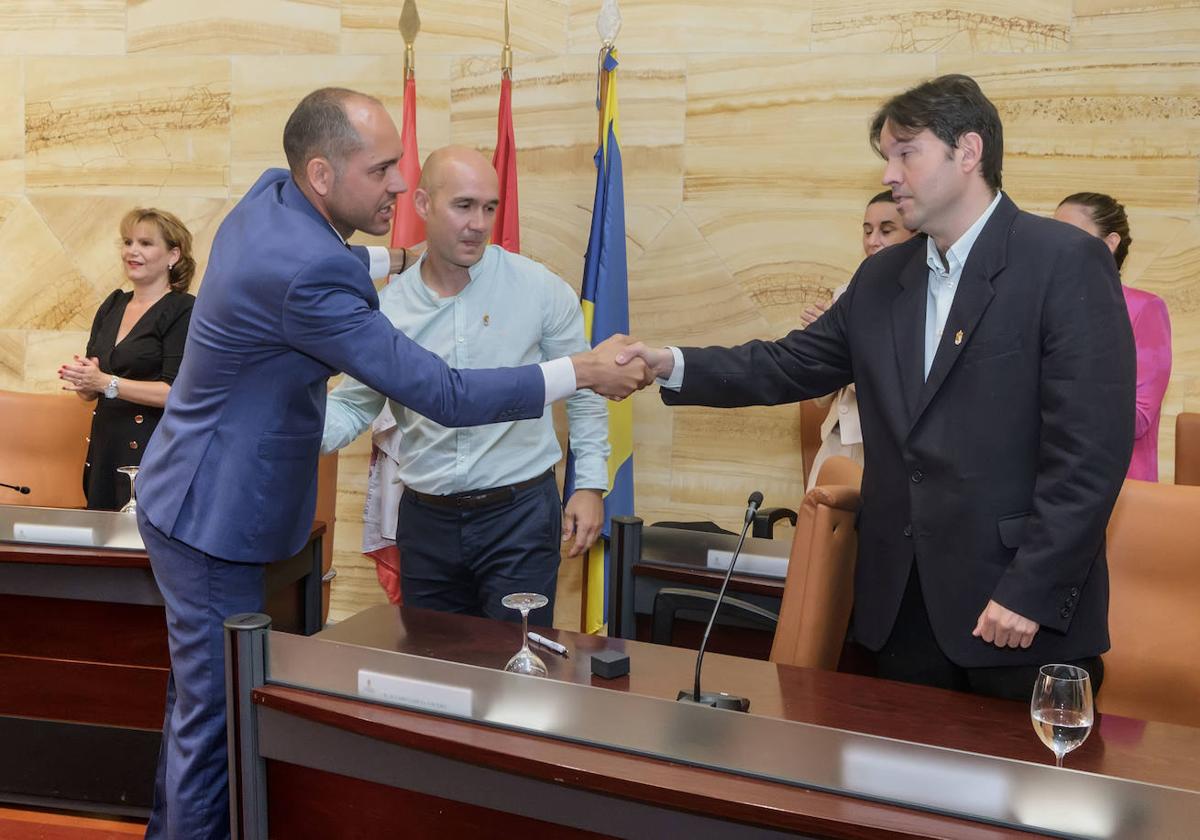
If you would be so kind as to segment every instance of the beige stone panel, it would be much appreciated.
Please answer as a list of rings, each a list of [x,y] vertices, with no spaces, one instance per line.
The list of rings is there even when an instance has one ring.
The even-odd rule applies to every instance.
[[[337,52],[340,40],[340,4],[335,0],[208,0],[202,3],[191,0],[142,0],[130,3],[127,23],[129,53],[154,52],[174,55],[189,54],[301,53],[312,54]]]
[[[24,384],[22,390],[45,393],[61,393],[63,383],[57,376],[58,367],[72,359],[73,354],[85,352],[89,331],[70,330],[54,331],[33,330],[26,333]]]
[[[848,282],[863,258],[861,242],[861,212],[834,212],[774,210],[765,212],[758,208],[714,208],[696,207],[688,210],[706,240],[733,274],[738,284],[771,326],[770,335],[779,336],[800,326],[800,313],[808,304],[829,302],[835,289]],[[875,193],[864,190],[860,204],[864,204]]]
[[[974,76],[997,106],[1005,125],[1005,186],[1020,203],[1052,203],[1075,189],[1098,189],[1118,196],[1127,203],[1159,210],[1194,212],[1200,178],[1200,114],[1194,94],[1200,82],[1200,53],[1100,53],[1027,56],[941,57],[938,72],[962,72]]]
[[[598,137],[598,114],[595,107],[596,66],[594,56],[575,55],[518,62],[514,69],[513,111],[522,201],[540,202],[571,202],[591,207],[596,185],[595,155]],[[657,55],[626,58],[618,72],[619,127],[626,204],[675,205],[681,198],[684,148],[685,64],[681,57]],[[451,127],[453,142],[482,149],[490,155],[495,146],[500,77],[495,59],[465,59],[455,68],[451,96]]]
[[[282,144],[283,130],[288,118],[302,98],[311,91],[324,86],[344,86],[381,98],[399,129],[402,117],[403,95],[403,52],[377,56],[308,56],[304,58],[247,56],[233,58],[233,88],[231,132],[233,189],[238,193],[247,190],[267,167],[286,167]],[[417,123],[418,147],[423,157],[429,150],[449,142],[449,59],[432,57],[421,62],[417,84]]]
[[[132,189],[156,190],[159,194],[228,195],[230,64],[227,58],[149,57],[31,59],[26,61],[25,151],[27,189],[69,193],[127,193]]]
[[[504,0],[436,0],[436,2],[417,2],[422,26],[415,45],[417,66],[422,67],[426,56],[438,54],[482,54],[499,56],[503,42]],[[404,0],[342,0],[342,52],[353,54],[402,54],[405,48],[397,27]],[[510,0],[511,46],[518,59],[525,55],[551,55],[563,52],[566,42],[567,0]]]
[[[794,405],[740,409],[676,408],[674,413],[672,460],[672,505],[691,514],[703,511],[706,515],[694,518],[711,519],[732,529],[741,524],[747,496],[754,490],[763,491],[765,505],[797,508],[804,497],[804,488],[798,408]]]
[[[24,121],[23,114],[24,104],[22,75],[20,59],[0,59],[0,101],[5,103],[0,112],[0,194],[20,194],[24,187]]]
[[[933,56],[879,55],[865,61],[859,56],[740,56],[691,58],[688,70],[684,197],[688,205],[755,206],[773,210],[810,202],[845,213],[860,212],[861,195],[879,182],[883,166],[869,145],[868,128],[872,114],[889,95],[934,73]]]
[[[674,52],[679,53],[755,53],[808,51],[810,40],[811,0],[748,0],[738,3],[716,0],[627,0],[620,4],[622,26],[616,42],[621,54]],[[568,20],[569,51],[595,56],[601,44],[596,26],[601,0],[571,0]]]
[[[680,211],[630,270],[630,311],[632,333],[649,342],[693,345],[698,344],[734,344],[770,335],[770,326],[749,294],[737,284],[712,247],[704,240],[700,231],[686,213]]]
[[[813,49],[842,53],[859,52],[933,52],[979,53],[1042,52],[1066,49],[1070,42],[1072,0],[959,0],[952,4],[925,1],[899,4],[885,0],[812,0]]]
[[[165,199],[152,195],[92,196],[34,195],[30,202],[62,245],[68,255],[101,299],[118,287],[129,288],[120,261],[120,221],[131,208],[154,206],[177,215],[192,233],[193,241],[192,251],[197,267],[190,291],[195,293],[199,286],[217,228],[232,205],[226,200],[182,197]]]
[[[1200,376],[1200,218],[1193,218],[1188,226],[1168,244],[1142,273],[1137,285],[1162,297],[1167,305],[1172,325],[1173,365],[1173,378]]]
[[[1089,0],[1075,0],[1071,42],[1072,48],[1077,50],[1146,48],[1153,49],[1200,49],[1200,4],[1192,0]]]
[[[0,54],[55,55],[119,54],[125,51],[126,38],[125,29],[127,0],[0,0]]]
[[[1125,205],[1133,240],[1128,254],[1121,270],[1122,282],[1140,288],[1143,276],[1147,270],[1170,245],[1184,235],[1192,221],[1191,217],[1159,213],[1136,206]]]
[[[386,595],[378,584],[373,561],[360,553],[362,522],[339,520],[335,530],[335,545],[332,566],[339,572],[332,584],[330,611],[330,619],[336,621],[343,620],[371,606],[386,602]]]
[[[64,329],[89,329],[99,300],[91,286],[70,259],[62,245],[31,205],[22,199],[0,200],[0,206],[7,205],[0,228],[0,253],[5,255],[0,264],[0,328],[53,330]]]
[[[20,391],[24,389],[25,331],[21,330],[0,330],[0,389]]]

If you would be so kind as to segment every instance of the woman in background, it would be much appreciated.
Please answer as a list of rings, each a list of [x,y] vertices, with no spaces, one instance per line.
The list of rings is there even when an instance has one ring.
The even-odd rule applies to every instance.
[[[1162,299],[1151,293],[1122,284],[1122,289],[1132,325],[1136,349],[1137,376],[1134,448],[1127,478],[1154,481],[1158,480],[1158,435],[1162,402],[1169,382],[1172,361],[1170,324],[1167,307]],[[1113,198],[1102,193],[1080,192],[1069,196],[1061,201],[1053,217],[1104,240],[1114,257],[1119,272],[1127,255],[1131,241],[1130,228],[1124,207]]]
[[[819,405],[831,404],[829,413],[821,427],[822,443],[816,455],[808,478],[807,489],[814,488],[821,464],[834,454],[849,457],[861,466],[864,462],[861,428],[859,422],[855,386],[851,384],[834,394],[817,399]],[[914,233],[904,227],[890,191],[883,191],[872,197],[865,210],[862,225],[862,244],[865,256],[869,257],[888,246],[908,240]],[[829,304],[816,304],[806,308],[800,317],[805,327],[810,325],[828,308]],[[834,291],[831,304],[845,291],[848,285],[842,285]]]
[[[181,361],[194,298],[187,291],[195,270],[191,234],[178,218],[166,211],[140,208],[130,211],[120,222],[122,265],[133,291],[116,290],[98,307],[84,357],[77,356],[58,370],[66,390],[76,392],[83,400],[97,400],[83,476],[88,509],[118,510],[129,500],[130,481],[116,470],[124,466],[136,466],[158,422]]]

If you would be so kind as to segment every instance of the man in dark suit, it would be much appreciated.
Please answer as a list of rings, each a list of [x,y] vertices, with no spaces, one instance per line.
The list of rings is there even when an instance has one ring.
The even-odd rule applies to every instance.
[[[906,227],[926,234],[883,250],[863,262],[844,295],[814,325],[773,342],[756,341],[734,348],[627,348],[623,356],[642,355],[660,378],[665,403],[719,406],[774,405],[818,396],[856,382],[865,448],[853,632],[857,641],[877,654],[883,677],[1027,700],[1040,664],[1071,661],[1088,668],[1097,687],[1102,676],[1099,655],[1109,647],[1104,531],[1130,458],[1136,358],[1114,262],[1100,242],[1061,224],[1022,212],[1001,192],[1002,130],[997,112],[970,77],[954,75],[931,80],[888,101],[875,116],[871,141],[886,162],[883,183],[891,188]]]
[[[386,234],[397,194],[406,190],[397,165],[402,152],[399,134],[383,106],[373,98],[343,89],[322,89],[306,97],[291,115],[283,136],[290,171],[268,170],[221,223],[196,305],[181,367],[161,422],[146,451],[138,481],[139,525],[166,608],[172,669],[154,809],[146,836],[194,839],[229,837],[222,621],[231,614],[262,610],[264,564],[291,556],[303,545],[312,521],[328,377],[341,371],[446,426],[465,426],[541,416],[546,404],[584,387],[621,397],[643,382],[639,371],[624,372],[611,362],[617,343],[571,357],[511,369],[456,371],[397,331],[380,311],[364,253],[345,244],[355,230]]]

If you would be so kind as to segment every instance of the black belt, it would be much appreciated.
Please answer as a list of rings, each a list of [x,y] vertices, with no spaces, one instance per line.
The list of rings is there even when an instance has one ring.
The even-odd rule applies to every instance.
[[[447,495],[438,495],[421,493],[410,488],[405,488],[405,494],[416,501],[427,505],[458,510],[469,510],[487,507],[512,500],[518,491],[529,488],[547,480],[553,480],[553,468],[546,472],[527,480],[508,485],[477,491],[468,491]]]

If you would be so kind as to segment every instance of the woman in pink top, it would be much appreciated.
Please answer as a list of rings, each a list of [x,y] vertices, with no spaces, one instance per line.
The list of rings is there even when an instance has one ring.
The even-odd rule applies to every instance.
[[[1167,307],[1160,297],[1123,284],[1122,288],[1132,324],[1136,347],[1137,367],[1135,438],[1128,478],[1158,481],[1158,433],[1162,402],[1169,381],[1171,365],[1171,333]],[[1055,212],[1055,218],[1073,225],[1104,240],[1113,254],[1119,272],[1132,240],[1124,206],[1108,195],[1084,192],[1069,196],[1062,201]]]

